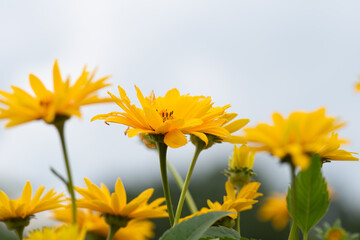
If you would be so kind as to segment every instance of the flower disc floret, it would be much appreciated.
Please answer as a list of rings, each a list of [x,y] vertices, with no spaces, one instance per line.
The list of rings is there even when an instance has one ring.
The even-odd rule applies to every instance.
[[[155,189],[148,189],[143,192],[137,197],[128,203],[127,202],[127,198],[124,186],[119,177],[115,186],[115,192],[111,194],[108,189],[104,184],[101,184],[101,188],[95,185],[85,178],[86,188],[75,187],[75,189],[83,198],[77,201],[79,208],[86,208],[92,210],[97,211],[106,215],[107,214],[130,220],[135,218],[137,219],[158,218],[167,217],[166,206],[161,204],[164,202],[165,198],[159,198],[148,204],[148,202]]]
[[[53,69],[53,91],[48,90],[39,78],[32,74],[29,75],[30,84],[35,96],[30,94],[18,87],[12,86],[13,93],[0,91],[0,102],[8,107],[6,108],[0,108],[0,119],[7,119],[9,120],[5,127],[11,127],[34,120],[42,119],[47,123],[53,123],[57,115],[69,117],[74,115],[80,117],[81,117],[80,107],[85,105],[104,102],[108,102],[110,99],[99,98],[96,91],[111,84],[105,82],[110,77],[108,76],[95,80],[94,79],[96,71],[90,72],[85,67],[79,77],[73,85],[70,85],[70,78],[63,79],[60,73],[57,61],[55,61]]]
[[[240,129],[248,122],[248,119],[240,119],[233,122],[229,123],[236,115],[227,115],[224,111],[231,106],[214,107],[210,97],[199,96],[181,95],[176,88],[169,90],[164,97],[156,97],[153,91],[148,97],[144,97],[140,89],[135,86],[137,93],[137,97],[141,105],[141,109],[131,103],[124,90],[119,86],[119,91],[120,99],[108,91],[113,101],[125,112],[113,112],[106,114],[99,114],[92,118],[92,120],[104,120],[106,124],[109,122],[122,124],[128,126],[126,133],[130,138],[139,134],[160,135],[167,146],[177,148],[185,145],[188,141],[184,134],[194,135],[198,137],[208,145],[208,135],[216,136],[225,141],[240,141],[244,142],[242,138],[232,137],[231,133]]]

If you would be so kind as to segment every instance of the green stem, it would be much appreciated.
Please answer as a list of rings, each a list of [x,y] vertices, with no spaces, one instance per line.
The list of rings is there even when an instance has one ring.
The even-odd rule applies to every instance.
[[[64,129],[65,121],[57,121],[59,122],[54,123],[55,126],[58,131],[60,138],[61,141],[64,158],[68,179],[67,184],[67,188],[71,197],[72,207],[73,224],[76,224],[77,222],[76,211],[76,202],[74,190],[73,185],[72,177],[70,167],[70,165],[67,152],[66,147],[64,135]]]
[[[303,240],[308,240],[308,233],[303,233]]]
[[[168,161],[167,162],[167,166],[170,172],[173,176],[179,188],[181,189],[183,188],[184,182],[180,175],[174,166]],[[185,200],[188,206],[191,213],[192,214],[196,213],[198,210],[198,209],[194,200],[189,190],[187,193],[185,197]]]
[[[296,201],[295,196],[296,198],[295,190],[296,186],[295,181],[296,176],[295,173],[295,167],[291,162],[291,181],[292,179],[291,188],[291,201],[292,209],[296,209]],[[295,215],[293,219],[292,218],[292,223],[290,232],[288,240],[297,240],[298,238],[298,229],[295,218],[297,217]],[[296,212],[295,210],[294,212]]]
[[[23,227],[19,227],[16,229],[16,233],[19,239],[19,240],[23,240],[23,234],[25,226],[21,226]]]
[[[201,141],[197,141],[195,152],[190,166],[185,180],[179,200],[175,216],[175,220],[174,224],[175,226],[178,222],[180,218],[185,198],[189,184],[192,174],[194,168],[197,160],[200,153],[204,148],[205,147],[205,143]]]
[[[111,224],[109,225],[110,227],[109,233],[106,239],[107,240],[112,240],[116,233],[120,228],[121,227]]]
[[[238,212],[237,217],[235,221],[235,229],[240,235],[240,212]]]
[[[166,156],[167,150],[167,146],[164,142],[157,141],[156,143],[159,153],[160,167],[162,180],[164,195],[166,200],[167,208],[169,216],[170,225],[173,226],[174,222],[174,216],[173,207],[171,201],[171,197],[168,180],[167,175]]]

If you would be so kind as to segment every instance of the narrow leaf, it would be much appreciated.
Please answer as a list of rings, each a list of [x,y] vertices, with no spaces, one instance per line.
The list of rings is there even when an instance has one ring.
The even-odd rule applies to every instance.
[[[196,240],[200,239],[202,235],[206,232],[209,227],[219,219],[229,214],[231,212],[220,211],[212,212],[191,218],[176,225],[172,228],[166,231],[160,238],[160,240]]]
[[[289,188],[287,199],[288,205],[288,209],[291,216],[296,222],[302,231],[305,236],[312,227],[316,225],[325,214],[328,208],[329,204],[329,196],[326,182],[321,172],[321,160],[318,155],[314,155],[311,159],[311,164],[309,168],[305,170],[300,172],[296,177],[295,182],[295,200],[293,206],[292,201],[291,188]]]

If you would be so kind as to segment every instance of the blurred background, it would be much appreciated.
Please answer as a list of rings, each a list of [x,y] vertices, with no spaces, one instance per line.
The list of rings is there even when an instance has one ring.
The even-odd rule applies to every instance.
[[[339,134],[351,141],[346,150],[360,152],[360,116],[356,107],[360,102],[360,95],[355,95],[354,88],[360,69],[360,18],[358,1],[303,1],[299,2],[281,1],[215,1],[211,0],[189,1],[94,1],[90,0],[69,1],[12,1],[0,0],[0,90],[10,91],[10,85],[15,85],[30,91],[28,76],[31,72],[39,77],[48,87],[52,89],[52,65],[57,58],[63,76],[71,75],[73,81],[80,74],[85,63],[91,69],[98,67],[98,77],[111,74],[111,86],[100,93],[106,97],[106,90],[116,93],[118,84],[123,87],[136,105],[135,83],[146,96],[154,89],[156,95],[164,95],[167,90],[176,87],[184,94],[211,96],[217,106],[232,104],[230,111],[238,113],[240,118],[250,118],[249,127],[263,121],[269,122],[272,113],[276,111],[286,115],[295,110],[311,111],[326,106],[328,115],[337,116],[348,124]],[[104,182],[111,188],[118,177],[122,179],[128,191],[136,195],[146,188],[160,186],[160,174],[157,155],[144,147],[138,139],[124,136],[125,126],[113,124],[108,126],[101,121],[89,122],[94,115],[119,110],[115,103],[84,107],[82,119],[72,118],[66,125],[66,138],[76,186],[84,186],[83,178],[87,177],[97,184]],[[40,184],[65,192],[65,187],[48,169],[52,167],[65,174],[60,143],[55,129],[41,121],[36,121],[8,129],[2,120],[0,131],[0,188],[14,199],[19,196],[26,181],[30,180],[35,190]],[[345,228],[350,231],[360,231],[360,162],[334,162],[324,166],[323,172],[336,196],[325,219],[331,222],[340,217]],[[217,145],[202,153],[196,166],[190,188],[197,193],[196,200],[200,207],[206,204],[206,199],[219,200],[225,192],[224,185],[226,178],[219,173],[226,168],[233,146],[225,143]],[[262,183],[261,191],[266,194],[275,191],[285,193],[290,181],[288,168],[266,154],[260,154],[256,157],[254,169]],[[255,209],[245,214],[242,230],[245,236],[267,239],[286,239],[288,228],[278,235],[271,233],[271,225],[267,223],[258,223]],[[181,149],[169,149],[168,159],[185,175],[195,148],[189,144]],[[39,214],[28,229],[51,224],[44,214]],[[157,224],[160,232],[162,226],[166,227],[167,221]],[[258,227],[268,229],[261,236]],[[156,194],[162,195],[161,189],[157,187]],[[0,229],[4,229],[4,225],[0,222]]]

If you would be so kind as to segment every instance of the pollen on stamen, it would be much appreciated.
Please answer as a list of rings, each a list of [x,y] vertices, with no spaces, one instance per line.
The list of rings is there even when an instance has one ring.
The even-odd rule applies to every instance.
[[[164,122],[168,120],[172,120],[174,118],[173,115],[173,111],[172,111],[169,113],[167,109],[163,109],[165,110],[161,110],[160,112],[157,110],[155,111],[159,112],[160,116],[162,117],[163,121]]]

